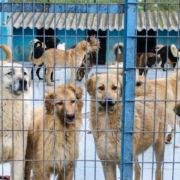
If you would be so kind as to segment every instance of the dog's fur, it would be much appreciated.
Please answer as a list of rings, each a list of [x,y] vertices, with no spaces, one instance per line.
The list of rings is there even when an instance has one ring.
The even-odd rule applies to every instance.
[[[124,58],[124,44],[122,43],[116,43],[113,48],[114,50],[115,58],[115,62],[123,62]]]
[[[27,131],[29,127],[31,116],[30,100],[28,101],[31,97],[30,78],[27,70],[20,65],[16,63],[9,63],[5,61],[0,62],[1,66],[0,71],[0,79],[1,83],[0,90],[0,94],[2,94],[1,98],[0,109],[1,109],[0,114],[1,119],[0,128],[0,163],[10,162],[11,166],[11,179],[16,180],[22,180],[23,178],[25,153],[27,144]]]
[[[140,68],[139,69],[139,75],[142,75],[144,72],[144,76],[146,76],[148,71],[148,67],[149,68],[153,66],[156,66],[161,60],[160,56],[159,58],[155,53],[147,52],[149,53],[137,53],[136,58],[136,67]]]
[[[11,61],[12,63],[12,50],[7,46],[3,44],[1,46],[0,44],[0,49],[1,47],[4,52],[5,52],[6,56],[6,61],[10,63]]]
[[[96,49],[99,49],[100,44],[99,40],[93,36],[90,38],[90,42],[84,40],[78,43],[75,48],[71,49],[65,51],[56,49],[48,49],[48,50],[44,52],[43,56],[38,59],[34,59],[34,62],[35,60],[37,64],[39,64],[43,62],[47,69],[46,77],[46,81],[48,85],[53,86],[52,82],[50,80],[50,75],[53,70],[53,67],[56,65],[71,67],[71,83],[73,83],[75,78],[75,68],[80,66],[84,57],[85,54],[89,52],[96,51]]]
[[[151,52],[156,54],[157,53],[158,55],[158,51],[165,46],[161,44],[158,44],[158,45],[152,48],[151,51]]]
[[[116,180],[116,165],[120,166],[120,158],[121,136],[122,124],[121,120],[122,112],[122,104],[120,101],[122,97],[122,76],[118,76],[111,74],[107,77],[107,74],[101,74],[96,77],[96,75],[88,79],[85,85],[87,88],[87,90],[91,97],[90,112],[90,128],[93,134],[94,139],[97,153],[101,161],[103,167],[105,178],[107,180]],[[134,150],[133,157],[136,162],[134,165],[135,175],[135,180],[140,180],[141,169],[138,162],[138,155],[142,153],[146,150],[153,144],[157,162],[156,166],[156,180],[162,180],[161,164],[163,157],[164,149],[163,144],[164,144],[163,140],[164,122],[164,106],[162,102],[157,102],[155,107],[154,102],[144,102],[144,96],[136,97],[136,99],[134,113],[134,132],[139,132],[134,134],[133,138],[134,140]],[[146,96],[146,100],[154,100],[154,94]],[[157,132],[161,132],[154,135],[153,131]],[[144,114],[144,106],[146,110]]]
[[[49,180],[55,166],[55,169],[58,176],[57,180],[63,180],[65,174],[67,180],[73,180],[73,175],[75,162],[74,161],[78,159],[79,155],[79,131],[82,125],[82,115],[81,111],[83,106],[82,97],[83,92],[81,87],[75,87],[71,84],[58,86],[55,90],[54,94],[54,89],[46,91],[47,95],[45,97],[45,106],[47,110],[43,111],[43,106],[35,109],[34,119],[31,120],[28,136],[28,144],[26,154],[25,180],[30,180],[30,171],[34,166],[33,180]],[[55,159],[56,164],[52,163]],[[56,156],[54,157],[54,152]],[[43,116],[44,111],[45,115]],[[35,160],[35,162],[31,161]],[[66,163],[63,162],[66,161]]]
[[[123,75],[123,62],[118,62],[120,63],[116,62],[108,66],[108,72],[116,75],[118,74],[119,75]]]
[[[173,68],[175,67],[177,62],[178,62],[180,55],[180,53],[177,48],[177,47],[173,44],[169,46],[165,46],[161,48],[158,52],[158,54],[159,54],[162,61],[161,66],[164,72],[165,70],[164,65],[165,65],[167,61],[171,66]]]
[[[136,84],[136,96],[142,96],[152,94],[156,94],[156,98],[157,100],[161,100],[165,102],[167,99],[166,106],[166,122],[171,126],[172,130],[173,131],[177,131],[177,124],[174,123],[174,116],[173,109],[175,105],[176,101],[176,100],[180,100],[180,76],[180,72],[178,71],[167,77],[169,78],[165,79],[167,78],[160,78],[156,80],[149,80],[141,78],[140,77]],[[171,139],[167,139],[166,137],[166,142],[167,144],[171,143]],[[172,132],[170,136],[173,137],[173,133]],[[177,96],[176,94],[177,92]]]

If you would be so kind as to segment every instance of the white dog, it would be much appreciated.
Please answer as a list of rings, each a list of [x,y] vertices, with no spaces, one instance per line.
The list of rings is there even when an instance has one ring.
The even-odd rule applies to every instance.
[[[29,126],[31,115],[30,101],[29,100],[31,97],[30,79],[28,73],[28,71],[19,64],[15,63],[9,63],[5,61],[1,61],[0,64],[0,106],[0,163],[10,162],[11,166],[11,179],[16,180],[22,180],[23,178],[24,162],[27,143],[27,131]]]

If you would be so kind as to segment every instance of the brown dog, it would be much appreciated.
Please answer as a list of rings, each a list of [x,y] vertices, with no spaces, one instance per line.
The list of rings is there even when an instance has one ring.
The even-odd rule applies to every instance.
[[[67,180],[73,180],[74,167],[75,163],[79,156],[79,131],[82,125],[82,115],[81,111],[83,106],[83,103],[81,99],[83,91],[82,91],[81,87],[74,87],[74,85],[69,84],[65,86],[63,85],[57,87],[54,94],[54,90],[46,90],[47,95],[45,97],[45,105],[46,109],[44,112],[42,107],[35,109],[34,120],[32,119],[29,130],[28,137],[28,145],[26,153],[26,158],[25,179],[28,180],[30,179],[30,172],[33,167],[34,169],[33,180],[49,180],[54,168],[56,171],[56,175],[58,175],[58,180],[66,179]],[[47,113],[43,116],[43,112]]]
[[[44,54],[38,59],[33,58],[37,65],[38,64],[42,64],[43,61],[45,63],[43,64],[47,67],[46,80],[47,84],[51,86],[53,86],[50,79],[51,71],[52,73],[55,65],[59,65],[65,67],[71,67],[71,83],[73,83],[75,78],[75,68],[80,66],[84,57],[85,54],[89,52],[95,51],[99,48],[100,44],[99,40],[93,36],[90,38],[90,42],[84,40],[78,43],[75,48],[64,51],[65,50],[54,49],[50,49],[44,52]]]
[[[100,159],[103,167],[105,178],[107,180],[116,180],[116,165],[120,166],[120,158],[121,136],[121,126],[122,104],[120,101],[122,97],[122,76],[117,77],[116,75],[112,74],[106,75],[108,74],[98,74],[96,80],[96,76],[89,78],[86,83],[87,90],[91,97],[90,112],[90,128],[93,134],[94,140],[96,145],[96,149],[98,156]],[[135,175],[135,180],[140,180],[141,169],[139,165],[138,160],[138,155],[142,153],[146,150],[153,144],[157,163],[156,166],[156,180],[162,180],[161,164],[163,157],[164,149],[163,144],[164,144],[163,140],[164,122],[164,110],[163,112],[164,103],[160,102],[154,103],[154,94],[146,96],[146,100],[151,100],[153,101],[144,103],[144,97],[137,97],[136,99],[134,113],[134,133],[134,143],[134,151],[133,155],[134,161],[137,161],[134,165]],[[146,110],[144,114],[144,106]],[[154,133],[152,132],[162,132],[160,133]]]
[[[147,53],[138,53],[136,56],[136,67],[139,67],[139,75],[142,75],[144,72],[144,76],[146,76],[148,71],[148,67],[149,68],[153,66],[158,64],[161,60],[161,58],[157,56],[156,55],[156,54],[149,52]]]
[[[166,122],[171,126],[172,130],[173,131],[177,131],[177,123],[176,125],[174,121],[175,117],[173,111],[173,109],[177,100],[180,100],[180,82],[179,84],[180,78],[180,72],[178,71],[167,77],[169,78],[165,79],[167,78],[160,78],[156,80],[146,80],[142,77],[141,79],[139,76],[139,79],[137,83],[136,84],[136,96],[144,96],[151,94],[155,94],[157,100],[165,101],[167,101],[166,104],[165,108],[166,112]],[[171,135],[170,133],[166,139],[166,143],[168,144],[171,143],[171,140],[173,136],[172,132]],[[166,129],[167,131],[167,126]]]

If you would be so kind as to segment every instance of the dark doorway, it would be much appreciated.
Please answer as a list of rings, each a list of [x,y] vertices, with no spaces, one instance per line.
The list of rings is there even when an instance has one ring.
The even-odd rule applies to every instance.
[[[151,52],[151,49],[156,46],[156,31],[150,30],[147,32],[147,36],[149,37],[143,37],[144,36],[146,36],[146,30],[143,30],[140,32],[141,31],[137,31],[137,53],[143,52],[141,53],[147,52]],[[142,36],[142,37],[140,37],[138,36]]]
[[[99,31],[92,30],[88,30],[87,33],[88,36],[95,35],[96,37],[98,36],[99,41],[100,39],[100,48],[98,54],[98,64],[103,64],[103,66],[106,62],[106,31],[98,30]],[[94,55],[94,59],[93,60],[95,64],[96,62],[96,58]]]
[[[41,28],[41,29],[37,29],[37,37],[36,38],[40,40],[42,42],[46,43],[46,42],[49,37],[53,37],[57,35],[55,34],[54,29],[50,29],[52,28],[45,30],[47,29]]]

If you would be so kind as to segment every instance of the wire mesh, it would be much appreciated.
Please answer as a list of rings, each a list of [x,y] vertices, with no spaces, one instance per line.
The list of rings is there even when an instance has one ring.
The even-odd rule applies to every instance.
[[[130,0],[66,1],[53,0],[43,1],[15,0],[11,1],[0,0],[0,42],[1,46],[0,55],[1,59],[0,66],[0,91],[1,97],[0,110],[0,179],[25,179],[92,180],[139,179],[156,180],[178,180],[180,176],[179,164],[180,158],[179,115],[180,117],[179,90],[180,73],[179,68],[179,0]]]

